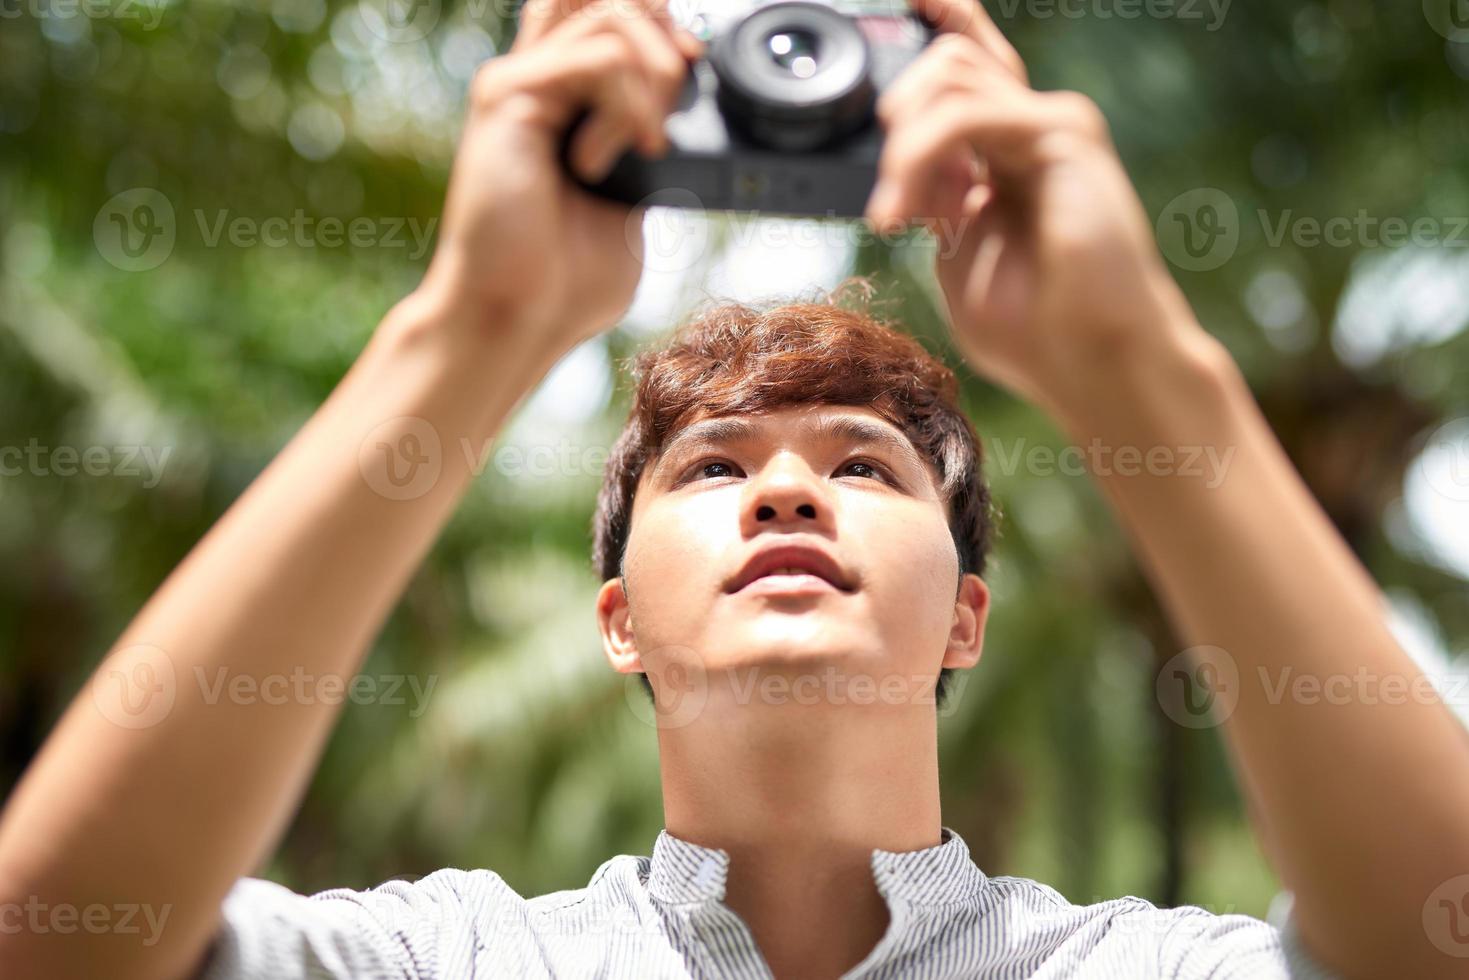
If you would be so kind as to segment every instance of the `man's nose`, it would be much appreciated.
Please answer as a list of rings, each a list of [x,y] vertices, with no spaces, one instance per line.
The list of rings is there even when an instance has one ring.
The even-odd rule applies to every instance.
[[[833,523],[833,511],[827,489],[817,475],[801,460],[780,461],[771,460],[757,478],[749,484],[742,521],[748,534],[775,529],[786,525],[801,526],[813,530],[829,529]]]

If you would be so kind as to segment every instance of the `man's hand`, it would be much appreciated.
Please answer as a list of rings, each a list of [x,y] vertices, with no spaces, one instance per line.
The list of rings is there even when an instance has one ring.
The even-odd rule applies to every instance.
[[[613,325],[632,300],[641,266],[640,212],[621,204],[598,199],[577,187],[563,169],[559,151],[565,132],[587,111],[571,146],[572,163],[585,179],[598,179],[629,146],[651,157],[667,151],[663,122],[676,103],[690,60],[702,50],[701,42],[673,26],[660,0],[619,0],[555,5],[535,0],[526,7],[516,41],[509,54],[488,61],[474,78],[467,121],[454,164],[438,248],[421,291],[475,329],[515,330],[543,335],[542,342],[565,349]]]
[[[888,139],[867,217],[877,222],[922,220],[941,235],[957,228],[957,241],[943,241],[937,270],[957,345],[972,367],[1045,408],[1073,441],[1107,450],[1093,474],[1116,511],[1185,648],[1163,665],[1158,694],[1180,674],[1209,688],[1260,843],[1295,900],[1292,918],[1311,953],[1344,976],[1463,977],[1450,940],[1424,927],[1448,885],[1469,867],[1469,754],[1463,728],[1435,695],[1410,698],[1289,696],[1284,678],[1332,691],[1354,676],[1418,693],[1432,688],[1386,627],[1383,597],[1293,471],[1224,347],[1203,331],[1162,265],[1147,222],[1094,106],[1081,95],[1030,91],[1020,60],[974,0],[910,0],[916,11],[947,32],[885,93],[878,108]],[[1212,474],[1188,462],[1206,453],[1220,464]]]
[[[585,172],[595,171],[631,144],[654,153],[689,56],[699,47],[671,31],[664,16],[620,0],[617,12],[603,5],[555,12],[533,5],[514,50],[481,70],[454,170],[439,247],[423,285],[395,307],[330,398],[138,613],[57,726],[0,813],[0,908],[35,901],[79,907],[126,902],[167,920],[149,943],[122,931],[0,930],[0,960],[6,977],[180,978],[198,974],[220,929],[221,902],[238,878],[257,869],[283,834],[339,712],[338,698],[217,698],[196,678],[248,678],[258,690],[298,673],[349,683],[390,610],[473,478],[475,464],[519,401],[573,344],[613,324],[630,300],[638,279],[640,228],[633,210],[593,199],[569,181],[557,151],[570,123],[589,107],[588,125],[575,136],[574,156]],[[139,662],[168,679],[169,701],[148,725],[130,724],[109,677],[134,677]]]
[[[1112,146],[1102,114],[1089,98],[1074,92],[1037,92],[1028,87],[1024,64],[976,0],[910,0],[913,10],[944,31],[882,96],[876,111],[887,132],[878,181],[866,214],[878,228],[919,220],[941,237],[937,269],[957,347],[975,369],[1057,415],[1096,371],[1099,356],[1135,353],[1139,346],[1169,341],[1191,326],[1191,316],[1156,249],[1149,222]]]

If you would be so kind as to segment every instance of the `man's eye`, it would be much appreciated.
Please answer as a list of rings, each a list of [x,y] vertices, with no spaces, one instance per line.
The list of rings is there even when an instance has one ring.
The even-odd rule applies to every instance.
[[[722,476],[733,475],[734,468],[732,464],[721,460],[708,460],[697,464],[690,472],[690,478],[717,478]],[[721,469],[728,472],[710,472]]]
[[[852,460],[844,465],[841,472],[851,472],[855,475],[881,479],[886,479],[885,472],[874,464],[864,460]],[[862,472],[852,472],[858,469]]]

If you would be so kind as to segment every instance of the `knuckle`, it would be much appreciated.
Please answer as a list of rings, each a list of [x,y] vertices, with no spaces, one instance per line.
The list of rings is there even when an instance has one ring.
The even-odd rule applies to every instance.
[[[660,88],[671,96],[675,96],[681,91],[686,75],[685,67],[681,58],[675,56],[659,59],[654,70],[655,77]]]
[[[499,103],[504,96],[506,89],[504,82],[504,59],[491,58],[479,66],[476,70],[470,84],[470,104],[477,109],[487,109]]]
[[[611,74],[633,70],[635,63],[635,55],[632,47],[628,40],[621,32],[610,30],[598,34],[584,43],[585,56],[589,67],[593,72]]]
[[[1013,49],[1007,49],[1002,56],[1003,63],[1011,73],[1023,82],[1028,81],[1028,70],[1022,57]]]
[[[943,34],[932,44],[936,51],[936,56],[952,66],[957,66],[973,63],[977,52],[977,44],[971,39],[961,34]]]
[[[1081,135],[1098,140],[1107,139],[1108,127],[1104,114],[1093,100],[1078,92],[1063,91],[1052,94],[1051,98],[1063,125]]]

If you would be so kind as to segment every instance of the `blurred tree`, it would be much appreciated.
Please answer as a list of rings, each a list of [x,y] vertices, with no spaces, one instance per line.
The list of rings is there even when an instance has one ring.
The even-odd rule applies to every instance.
[[[332,388],[389,305],[413,286],[427,259],[465,89],[476,64],[508,46],[514,11],[468,2],[119,3],[102,17],[46,0],[8,7],[0,44],[0,444],[43,460],[0,478],[0,779],[8,790],[70,696],[130,616]],[[1272,5],[1153,5],[1169,15],[1125,17],[1123,4],[997,0],[990,8],[1029,61],[1038,88],[1081,88],[1101,103],[1149,212],[1163,218],[1180,196],[1205,187],[1238,242],[1214,267],[1176,270],[1203,321],[1235,353],[1309,486],[1399,606],[1420,617],[1445,650],[1463,650],[1469,633],[1464,567],[1447,562],[1404,505],[1404,475],[1440,424],[1469,414],[1464,234],[1453,222],[1469,212],[1466,38],[1447,42],[1418,6],[1294,0]],[[642,694],[603,666],[593,625],[588,521],[599,472],[579,463],[547,478],[507,473],[491,450],[487,467],[376,645],[365,672],[410,677],[422,696],[349,707],[271,874],[301,890],[370,884],[447,865],[493,867],[525,893],[577,886],[612,853],[646,853],[662,821],[653,730],[641,721]],[[986,441],[1003,522],[991,577],[998,603],[982,667],[961,679],[941,725],[946,813],[988,871],[1036,876],[1079,901],[1126,893],[1260,914],[1277,885],[1253,845],[1216,736],[1170,723],[1153,695],[1157,668],[1179,649],[1100,500],[1083,477],[1027,473],[1028,450],[1063,446],[1059,433],[1034,411],[965,374],[965,398]],[[571,378],[527,403],[508,442],[606,448],[628,406],[608,372],[718,279],[718,246],[668,299],[666,320],[620,330],[562,363]],[[888,282],[901,319],[950,360],[921,241],[906,248],[857,247],[850,267]],[[1358,216],[1434,221],[1441,234],[1426,247],[1381,248],[1358,228],[1343,244],[1310,244],[1299,220]],[[58,447],[106,448],[106,472],[65,476]],[[121,462],[132,447],[163,460],[156,473]],[[717,247],[735,226],[716,216],[707,227]]]

